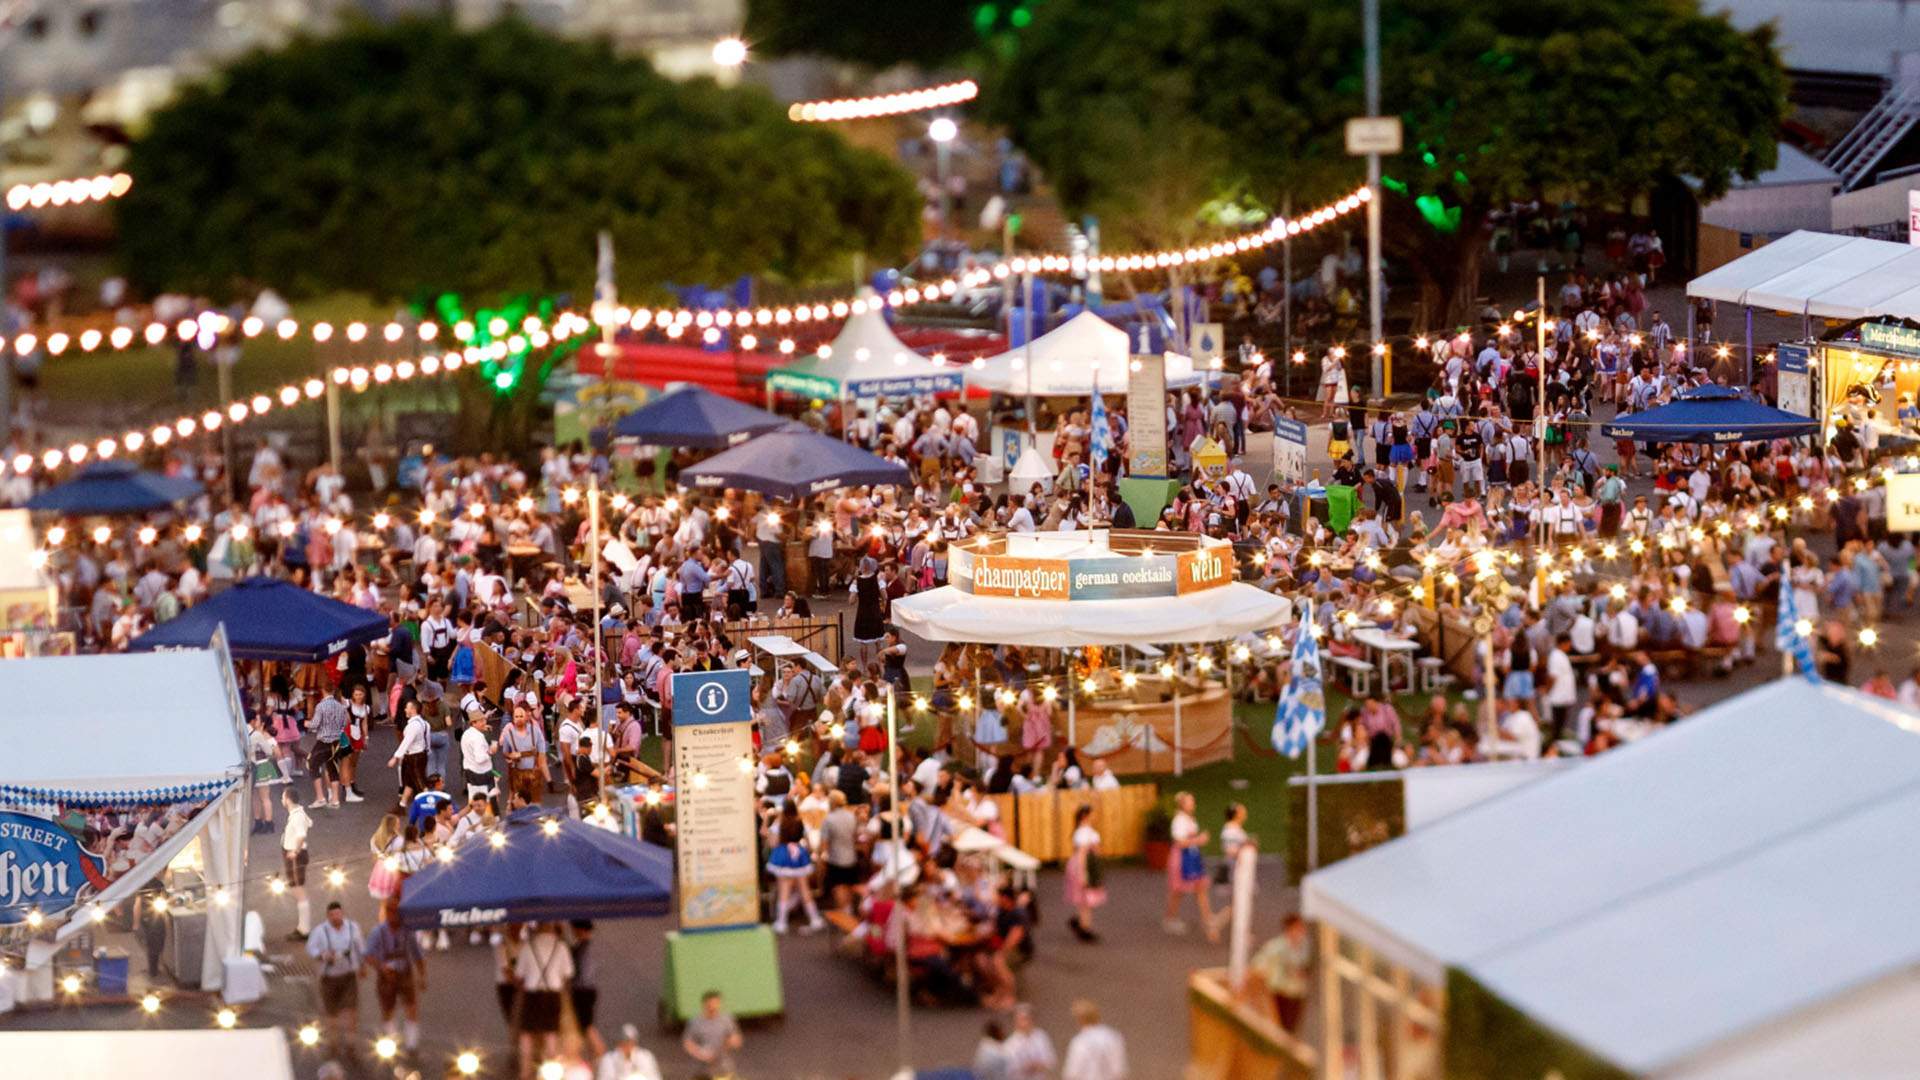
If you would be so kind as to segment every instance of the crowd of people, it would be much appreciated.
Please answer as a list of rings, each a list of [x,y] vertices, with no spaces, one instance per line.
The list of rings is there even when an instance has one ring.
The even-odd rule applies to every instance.
[[[1821,675],[1920,705],[1920,673],[1888,672],[1870,652],[1877,623],[1911,607],[1920,584],[1912,539],[1887,532],[1885,496],[1869,468],[1909,433],[1876,404],[1891,387],[1861,385],[1836,439],[1707,447],[1600,439],[1599,420],[1652,408],[1716,377],[1716,359],[1645,306],[1639,276],[1571,273],[1553,305],[1415,344],[1432,386],[1416,400],[1373,401],[1349,382],[1346,357],[1326,349],[1315,396],[1283,397],[1279,366],[1300,358],[1255,356],[1221,385],[1169,393],[1163,421],[1181,483],[1158,515],[1142,522],[1119,492],[1133,432],[1122,401],[1040,412],[1057,471],[1050,482],[1002,493],[980,480],[981,416],[951,400],[894,400],[808,418],[903,465],[909,481],[781,503],[740,492],[690,493],[616,455],[577,446],[545,449],[536,462],[408,447],[382,490],[356,490],[328,463],[298,470],[268,441],[232,476],[216,446],[152,452],[151,466],[201,479],[210,494],[152,521],[153,533],[68,522],[45,534],[67,630],[85,650],[116,650],[237,578],[269,573],[388,617],[389,635],[319,666],[247,665],[243,684],[257,787],[255,830],[281,833],[300,925],[344,1018],[344,977],[376,971],[382,1019],[411,1047],[427,952],[452,944],[376,927],[346,948],[333,913],[315,924],[304,897],[306,842],[338,806],[363,800],[368,769],[393,770],[398,798],[369,847],[384,904],[438,851],[474,842],[515,807],[552,803],[586,815],[632,784],[670,787],[674,673],[752,666],[751,628],[810,618],[822,598],[843,597],[852,612],[850,640],[833,674],[782,658],[755,685],[756,770],[771,921],[778,932],[851,922],[853,949],[878,957],[904,946],[919,998],[1011,1009],[1020,1001],[1018,969],[1034,955],[1035,896],[988,859],[954,850],[961,830],[1005,835],[989,795],[1118,784],[1105,762],[1062,738],[1061,708],[1037,676],[1068,661],[1060,650],[949,646],[917,685],[890,603],[947,581],[947,546],[981,532],[1127,527],[1204,533],[1233,542],[1245,579],[1291,599],[1300,620],[1245,641],[1239,696],[1271,701],[1289,682],[1289,643],[1310,626],[1333,657],[1366,658],[1365,630],[1417,642],[1452,666],[1458,682],[1403,711],[1386,683],[1354,692],[1326,736],[1341,771],[1598,753],[1682,716],[1671,682],[1757,662],[1781,604],[1809,623]],[[482,929],[472,939],[497,949],[508,1022],[535,1045],[550,1033],[547,995],[565,991],[575,1016],[592,1028],[591,925]],[[1325,423],[1323,466],[1257,482],[1248,440],[1284,419]],[[1090,944],[1104,896],[1099,833],[1076,820],[1063,897],[1074,935]],[[932,729],[906,750],[896,793],[885,768],[889,693]],[[1219,927],[1183,856],[1170,872],[1166,929],[1183,933],[1182,898],[1198,891],[1199,925],[1211,937]],[[601,491],[604,527],[634,558],[601,564],[601,594],[593,594],[587,497]],[[655,802],[640,819],[643,838],[671,842],[669,809]],[[1183,849],[1209,844],[1184,807]],[[1224,468],[1197,467],[1210,443],[1233,458]]]

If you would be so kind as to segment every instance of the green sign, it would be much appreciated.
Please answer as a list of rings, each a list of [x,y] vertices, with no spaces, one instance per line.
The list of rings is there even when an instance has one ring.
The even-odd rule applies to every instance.
[[[832,379],[790,370],[776,370],[768,373],[766,383],[771,389],[816,399],[829,400],[839,398],[840,385]]]
[[[1860,326],[1861,343],[1863,347],[1896,354],[1920,357],[1920,329],[1885,323],[1865,323]]]

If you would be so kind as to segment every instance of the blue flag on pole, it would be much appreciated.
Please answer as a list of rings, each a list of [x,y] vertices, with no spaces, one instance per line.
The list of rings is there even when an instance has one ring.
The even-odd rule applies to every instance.
[[[1099,390],[1096,373],[1093,388],[1090,427],[1090,462],[1096,472],[1103,471],[1111,450],[1111,432],[1107,412]]]
[[[1816,683],[1820,681],[1811,644],[1811,635],[1802,636],[1798,630],[1799,616],[1797,612],[1792,589],[1784,582],[1779,589],[1780,601],[1778,607],[1779,611],[1775,634],[1775,646],[1784,655],[1790,657],[1795,669],[1809,680]]]
[[[1324,728],[1326,714],[1321,665],[1311,604],[1302,613],[1300,628],[1292,651],[1289,680],[1277,702],[1272,738],[1276,750],[1290,757],[1297,757],[1311,746],[1312,739]]]

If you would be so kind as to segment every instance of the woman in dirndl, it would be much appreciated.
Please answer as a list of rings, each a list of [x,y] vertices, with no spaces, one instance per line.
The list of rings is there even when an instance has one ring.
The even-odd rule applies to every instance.
[[[1079,940],[1090,943],[1099,940],[1092,926],[1093,911],[1105,903],[1107,898],[1099,847],[1102,839],[1091,823],[1093,809],[1091,805],[1082,805],[1076,810],[1071,838],[1073,849],[1065,868],[1065,901],[1074,912],[1067,925]]]
[[[797,899],[809,918],[804,932],[812,933],[824,927],[824,923],[809,887],[813,870],[812,855],[807,843],[805,826],[799,817],[795,804],[789,799],[784,806],[778,826],[778,841],[769,854],[766,869],[776,882],[773,928],[777,934],[786,934],[788,927],[788,912]]]
[[[1021,737],[1022,750],[1032,754],[1032,766],[1035,774],[1039,774],[1044,764],[1045,753],[1053,741],[1052,707],[1034,688],[1030,686],[1020,693],[1019,704],[1022,718]]]
[[[886,630],[883,612],[883,593],[877,577],[879,565],[870,555],[861,559],[853,588],[856,600],[856,610],[853,629],[853,639],[862,647],[860,651],[864,662],[867,649],[881,641]]]

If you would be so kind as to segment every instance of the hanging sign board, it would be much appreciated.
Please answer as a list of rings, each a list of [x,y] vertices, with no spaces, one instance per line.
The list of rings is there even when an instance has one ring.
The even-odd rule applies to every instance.
[[[1137,354],[1130,359],[1127,395],[1127,410],[1129,449],[1128,471],[1131,476],[1142,478],[1165,478],[1168,474],[1166,412],[1166,381],[1164,356],[1157,354]]]
[[[751,674],[744,669],[674,674],[671,685],[677,796],[676,840],[681,929],[710,930],[755,925],[759,920],[755,777],[753,764]]]
[[[1812,417],[1811,349],[1803,344],[1782,343],[1776,347],[1778,408],[1798,415]]]
[[[1295,485],[1304,483],[1307,478],[1307,426],[1301,421],[1277,417],[1274,421],[1273,440],[1273,472],[1276,477],[1284,478],[1284,482]]]
[[[1346,121],[1345,136],[1347,153],[1352,156],[1363,156],[1373,154],[1388,155],[1400,153],[1403,144],[1402,123],[1398,116],[1381,117],[1357,117]]]
[[[1886,478],[1887,526],[1891,532],[1920,532],[1920,473],[1895,473]]]

